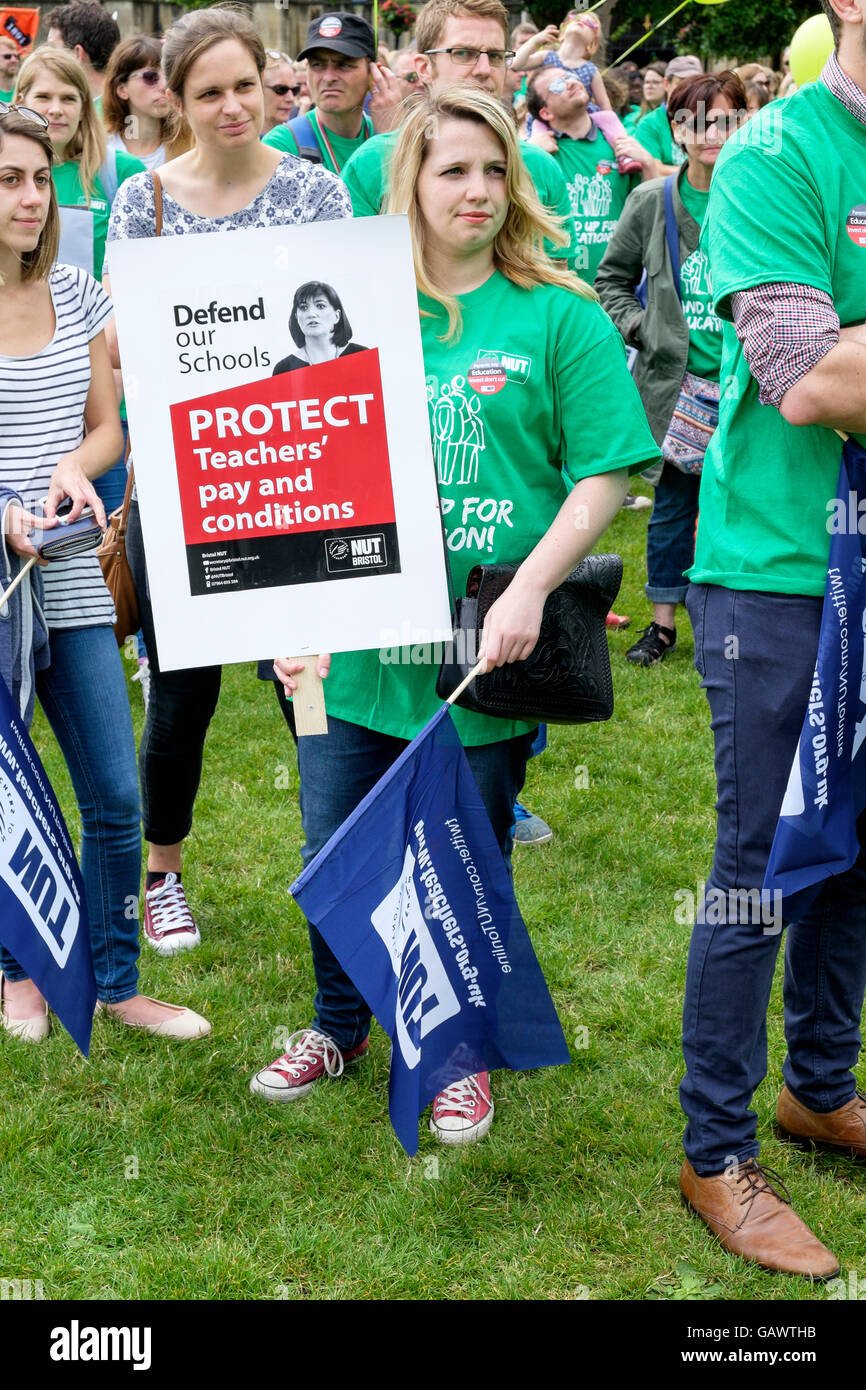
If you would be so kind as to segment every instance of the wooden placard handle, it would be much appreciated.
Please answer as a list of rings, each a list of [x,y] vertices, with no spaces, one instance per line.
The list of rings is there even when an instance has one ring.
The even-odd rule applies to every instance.
[[[290,658],[294,661],[303,661],[304,669],[295,676],[297,688],[292,701],[294,710],[296,731],[299,737],[326,734],[328,729],[323,682],[318,673],[318,655],[313,656]]]
[[[16,577],[5,591],[0,590],[0,609],[3,608],[16,589],[21,583],[29,571],[36,563],[37,557],[32,555],[22,567]]]

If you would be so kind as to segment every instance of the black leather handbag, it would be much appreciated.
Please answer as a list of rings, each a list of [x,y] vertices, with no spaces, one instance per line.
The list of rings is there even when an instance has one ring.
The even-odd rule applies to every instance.
[[[511,663],[476,677],[456,701],[458,706],[478,713],[532,722],[573,724],[609,720],[613,711],[613,688],[605,619],[616,598],[622,580],[623,562],[617,554],[589,555],[546,600],[538,642],[527,660]],[[502,563],[474,567],[468,576],[466,597],[456,599],[456,624],[451,650],[446,652],[437,682],[437,695],[447,700],[476,664],[486,613],[508,586],[520,566]]]

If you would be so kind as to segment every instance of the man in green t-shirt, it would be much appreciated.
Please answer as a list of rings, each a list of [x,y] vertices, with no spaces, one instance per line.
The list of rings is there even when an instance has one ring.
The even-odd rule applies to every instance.
[[[375,62],[377,51],[373,28],[361,16],[344,12],[331,12],[311,21],[306,43],[298,58],[307,59],[309,87],[315,108],[306,115],[275,127],[264,137],[263,144],[319,162],[329,171],[339,175],[352,154],[375,134],[376,128],[387,128],[391,121],[393,108],[402,95],[396,77],[380,68]],[[392,96],[390,103],[377,102],[373,108],[375,114],[383,106],[384,126],[376,126],[376,115],[365,112],[365,102],[374,85]]]
[[[422,83],[430,88],[462,81],[473,83],[503,99],[506,69],[512,55],[508,47],[508,12],[499,0],[465,0],[457,10],[453,0],[428,0],[417,16],[415,66]],[[388,188],[388,168],[397,136],[396,130],[367,141],[352,157],[341,173],[351,196],[355,216],[372,216],[381,213]],[[570,245],[550,250],[552,255],[571,261],[575,253],[570,203],[564,178],[550,155],[534,146],[522,142],[521,152],[541,202],[555,215],[564,218]]]
[[[705,455],[696,550],[687,604],[695,633],[695,660],[709,699],[715,743],[717,834],[713,867],[696,915],[687,971],[683,1043],[687,1071],[679,1095],[688,1120],[680,1185],[686,1200],[730,1251],[773,1270],[827,1279],[838,1271],[838,1259],[815,1237],[758,1162],[757,1118],[750,1103],[767,1070],[766,1016],[783,926],[787,926],[784,996],[786,1055],[776,1113],[778,1132],[788,1140],[866,1159],[866,1106],[855,1081],[866,973],[866,859],[862,847],[851,869],[840,843],[840,871],[815,888],[810,907],[795,906],[763,886],[780,812],[794,816],[804,808],[797,747],[806,717],[815,730],[816,758],[835,747],[846,709],[825,706],[815,673],[833,519],[850,500],[837,498],[842,431],[866,448],[866,248],[863,171],[866,166],[866,0],[822,0],[839,46],[818,81],[801,88],[779,112],[768,106],[727,143],[716,164],[703,233],[716,309],[725,324],[720,423]]]
[[[583,83],[556,67],[546,67],[533,75],[527,90],[527,108],[533,119],[544,121],[556,139],[556,159],[568,187],[578,247],[574,265],[583,280],[591,284],[622,212],[627,197],[639,176],[619,173],[615,151],[590,116],[588,109],[590,95]],[[645,154],[647,174],[653,176],[653,160]]]
[[[0,35],[0,100],[11,104],[21,56],[21,51],[15,40],[7,35]]]

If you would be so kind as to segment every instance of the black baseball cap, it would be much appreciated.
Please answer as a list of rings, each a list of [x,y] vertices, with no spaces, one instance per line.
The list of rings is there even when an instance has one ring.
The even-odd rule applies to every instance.
[[[305,58],[315,49],[324,49],[338,52],[350,57],[365,57],[373,61],[377,60],[377,48],[373,27],[360,16],[345,12],[332,12],[315,19],[309,25],[304,49],[297,56],[299,60]]]

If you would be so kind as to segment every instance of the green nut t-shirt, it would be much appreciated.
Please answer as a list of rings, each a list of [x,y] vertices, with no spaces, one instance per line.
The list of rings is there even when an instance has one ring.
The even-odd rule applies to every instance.
[[[598,129],[593,125],[594,136],[584,139],[558,138],[556,159],[567,183],[578,246],[574,264],[578,273],[587,283],[592,284],[601,261],[616,227],[629,193],[636,181],[632,176],[619,174],[614,150]]]
[[[668,166],[679,166],[687,162],[687,156],[684,150],[674,139],[665,107],[661,106],[646,115],[640,123],[639,127],[634,133],[640,144],[659,161]]]
[[[95,189],[88,202],[80,178],[80,166],[78,161],[68,161],[51,168],[59,206],[66,206],[87,209],[92,219],[93,266],[81,266],[97,278],[101,280],[110,212],[110,206],[98,176],[95,182]],[[115,152],[118,186],[134,174],[145,171],[145,165],[139,160],[125,153]]]
[[[374,216],[382,212],[388,189],[388,167],[400,131],[392,131],[374,137],[365,143],[342,169],[341,176],[349,191],[355,216]],[[575,254],[574,229],[568,190],[555,158],[536,146],[521,141],[520,151],[541,203],[551,212],[564,219],[564,229],[571,239],[566,247],[550,247],[552,258],[568,260],[572,264]]]
[[[322,155],[323,167],[339,176],[351,157],[372,135],[372,123],[367,115],[363,115],[361,132],[354,138],[339,137],[329,130],[323,134],[315,109],[307,114],[316,142]],[[263,143],[269,146],[296,156],[300,153],[298,143],[286,123],[275,127],[263,137]]]
[[[716,164],[703,236],[709,258],[717,313],[729,320],[731,294],[771,282],[810,286],[831,295],[843,328],[866,320],[866,128],[819,81],[798,91],[786,102],[782,122],[768,106],[728,141]],[[760,404],[759,391],[733,329],[725,325],[722,373],[726,386],[721,399],[720,424],[708,448],[703,469],[695,562],[689,578],[737,589],[819,596],[824,594],[830,538],[828,505],[836,493],[842,443],[834,430],[820,426],[790,426],[775,408]]]
[[[719,381],[722,356],[722,323],[715,313],[706,251],[700,246],[682,263],[680,279],[683,311],[689,331],[688,371],[711,381]],[[687,174],[679,178],[678,189],[684,206],[701,228],[703,226],[710,192],[696,189],[689,183]]]
[[[464,594],[469,570],[478,563],[523,561],[552,524],[574,481],[615,469],[640,469],[656,459],[658,452],[627,366],[622,339],[598,303],[549,284],[523,290],[496,271],[480,288],[460,298],[464,326],[457,342],[440,342],[447,320],[440,304],[419,296],[429,415],[448,558],[455,594]],[[412,738],[440,707],[435,688],[443,647],[435,643],[419,648],[395,647],[335,655],[325,691],[328,714],[398,737]],[[460,737],[467,746],[496,742],[529,730],[533,726],[453,709]]]

